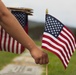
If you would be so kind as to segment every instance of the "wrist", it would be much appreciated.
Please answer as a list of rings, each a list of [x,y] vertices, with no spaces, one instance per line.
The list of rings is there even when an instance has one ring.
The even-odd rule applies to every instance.
[[[32,51],[37,49],[37,46],[34,44],[30,45],[32,44],[28,44],[28,49],[31,53]]]

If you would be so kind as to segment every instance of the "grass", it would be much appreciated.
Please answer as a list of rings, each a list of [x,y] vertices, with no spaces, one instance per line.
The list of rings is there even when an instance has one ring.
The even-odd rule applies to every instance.
[[[48,53],[49,58],[48,71],[48,75],[76,75],[76,50],[74,53],[70,61],[66,70],[65,70],[63,65],[62,64],[62,63],[58,57],[54,54],[46,50],[43,50]],[[12,60],[14,58],[19,55],[17,54],[15,54],[7,52],[0,52],[0,70],[6,65],[10,63]],[[34,42],[38,45],[41,46],[41,42],[37,41]],[[46,74],[45,72],[47,71],[44,71],[43,75],[47,75]],[[46,68],[45,64],[44,67],[45,68]]]
[[[20,54],[16,54],[8,52],[0,51],[0,70],[5,66],[10,63],[11,63],[12,59]]]
[[[49,63],[47,67],[48,67],[48,75],[76,75],[76,50],[74,53],[70,60],[70,61],[67,68],[65,69],[60,59],[54,54],[46,50],[44,50],[47,54],[48,52],[49,59]],[[41,43],[38,41],[36,41],[36,45],[37,44],[41,46]],[[46,75],[46,70],[44,72],[43,75]],[[46,65],[45,67],[44,65],[45,70],[46,69]]]

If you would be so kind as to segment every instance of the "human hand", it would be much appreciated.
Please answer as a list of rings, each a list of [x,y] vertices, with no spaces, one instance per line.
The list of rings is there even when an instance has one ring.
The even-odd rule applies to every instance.
[[[40,48],[36,47],[37,48],[32,49],[30,52],[36,63],[37,64],[48,64],[49,61],[47,53],[43,52]]]

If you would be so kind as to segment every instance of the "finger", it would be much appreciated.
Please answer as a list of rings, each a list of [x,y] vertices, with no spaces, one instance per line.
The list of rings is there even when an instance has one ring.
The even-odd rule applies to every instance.
[[[44,54],[43,63],[46,64],[49,62],[48,57],[48,56],[45,52]]]
[[[43,58],[44,57],[40,58],[39,64],[43,64]]]
[[[43,55],[43,64],[46,64],[46,56],[44,52]]]
[[[36,64],[39,64],[40,59],[35,59]]]
[[[48,64],[49,60],[48,55],[46,55],[46,64]]]
[[[40,60],[40,64],[46,64],[46,53],[43,53],[41,59]]]
[[[47,59],[43,58],[43,64],[46,64],[46,60]]]

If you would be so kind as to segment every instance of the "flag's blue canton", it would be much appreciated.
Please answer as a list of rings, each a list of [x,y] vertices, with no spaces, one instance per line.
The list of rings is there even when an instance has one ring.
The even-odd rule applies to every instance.
[[[17,19],[22,26],[24,28],[26,24],[26,21],[27,17],[26,13],[19,11],[11,11],[11,12]]]
[[[58,20],[52,16],[47,14],[46,15],[46,19],[45,28],[45,32],[49,33],[55,37],[57,38],[61,31],[64,25]]]

